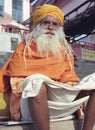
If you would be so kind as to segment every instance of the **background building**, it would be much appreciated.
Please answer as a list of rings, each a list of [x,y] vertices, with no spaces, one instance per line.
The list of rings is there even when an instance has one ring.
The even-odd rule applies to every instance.
[[[30,30],[26,27],[28,26],[25,26],[21,23],[30,17],[31,8],[30,4],[30,0],[0,0],[0,52],[4,52],[11,53],[15,50],[18,44],[22,39],[29,31]],[[7,54],[5,53],[4,53],[5,55]]]
[[[0,0],[0,25],[6,25],[12,27],[12,24],[15,28],[15,26],[20,28],[24,28],[26,27],[22,25],[22,22],[29,18],[30,16],[30,0]]]

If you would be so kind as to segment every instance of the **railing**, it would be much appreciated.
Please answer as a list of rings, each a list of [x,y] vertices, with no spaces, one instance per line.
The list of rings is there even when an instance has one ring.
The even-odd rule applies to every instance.
[[[26,34],[30,33],[29,32],[29,29],[24,29],[16,27],[12,25],[2,25],[1,23],[0,28],[0,32],[4,32],[17,34],[21,35],[22,38],[24,38]]]

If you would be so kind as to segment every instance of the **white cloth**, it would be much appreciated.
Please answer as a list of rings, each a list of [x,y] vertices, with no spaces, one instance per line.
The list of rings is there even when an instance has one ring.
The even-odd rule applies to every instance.
[[[74,86],[70,86],[66,84],[55,81],[44,75],[40,74],[35,74],[27,77],[24,82],[23,84],[23,88],[21,102],[20,101],[21,108],[22,120],[31,120],[31,117],[29,112],[27,98],[29,97],[33,97],[37,95],[38,94],[43,82],[48,86],[48,95],[49,97],[48,104],[50,115],[51,122],[53,119],[53,121],[58,119],[58,120],[62,119],[60,120],[68,119],[67,117],[74,113],[81,105],[84,102],[88,100],[89,96],[84,97],[75,101],[74,100],[79,92],[82,90],[90,90],[95,89],[95,73],[94,73],[92,74],[91,74],[82,79],[78,84]]]

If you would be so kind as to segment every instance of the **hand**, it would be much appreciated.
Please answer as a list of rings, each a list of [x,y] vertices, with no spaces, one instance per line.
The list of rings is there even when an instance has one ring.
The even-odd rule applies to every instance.
[[[68,82],[65,83],[71,86],[75,86],[78,82],[72,81],[70,81]]]

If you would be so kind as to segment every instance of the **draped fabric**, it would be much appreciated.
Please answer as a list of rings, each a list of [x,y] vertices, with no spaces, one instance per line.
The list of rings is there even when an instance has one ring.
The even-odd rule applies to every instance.
[[[21,89],[24,78],[31,75],[36,74],[43,74],[49,77],[54,80],[61,82],[67,82],[72,81],[77,82],[81,80],[76,76],[76,74],[74,68],[74,59],[71,57],[70,61],[72,65],[72,70],[71,68],[66,55],[65,53],[62,53],[62,56],[59,58],[52,55],[51,54],[47,57],[44,56],[46,55],[39,55],[36,50],[36,45],[33,43],[32,42],[30,46],[30,50],[29,52],[27,48],[24,54],[25,43],[23,42],[21,42],[18,46],[16,50],[10,58],[1,69],[0,72],[0,92],[12,92],[11,97],[10,105],[11,114],[15,114],[16,119],[19,119],[20,114],[19,113],[20,111],[19,106],[20,96],[22,96],[18,94],[21,94],[22,93]],[[11,78],[14,79],[16,79],[17,83],[16,81],[14,85],[14,81],[10,85]],[[15,103],[17,104],[19,105],[15,105]],[[20,90],[20,93],[19,92],[18,90]],[[14,119],[13,115],[12,118]],[[13,92],[15,91],[16,93]],[[17,111],[17,116],[16,114]],[[20,80],[17,80],[18,79]]]
[[[75,111],[79,109],[82,104],[83,103],[89,99],[89,96],[86,96],[76,100],[75,99],[79,92],[83,90],[94,90],[95,88],[95,73],[93,73],[83,78],[79,83],[74,86],[70,87],[72,86],[66,84],[55,81],[44,75],[40,74],[36,74],[29,76],[24,80],[23,85],[23,89],[21,101],[21,108],[22,120],[31,120],[31,118],[28,107],[27,102],[28,104],[27,100],[29,97],[33,97],[37,96],[43,83],[45,83],[48,89],[47,88],[48,100],[48,104],[50,116],[51,120],[58,120],[62,119],[63,120],[67,117],[74,113]]]
[[[24,43],[20,43],[17,49],[13,55],[10,61],[6,70],[6,75],[10,77],[23,77],[38,73],[46,75],[52,79],[57,80],[61,82],[65,82],[74,81],[76,82],[80,80],[79,79],[76,75],[74,68],[74,60],[72,56],[70,60],[70,61],[72,65],[72,70],[67,57],[67,55],[63,52],[61,57],[56,57],[52,55],[50,55],[47,57],[39,55],[36,50],[36,45],[32,43],[31,42],[29,55],[27,49],[26,52],[24,56],[23,55],[24,50],[25,46],[25,44]]]

